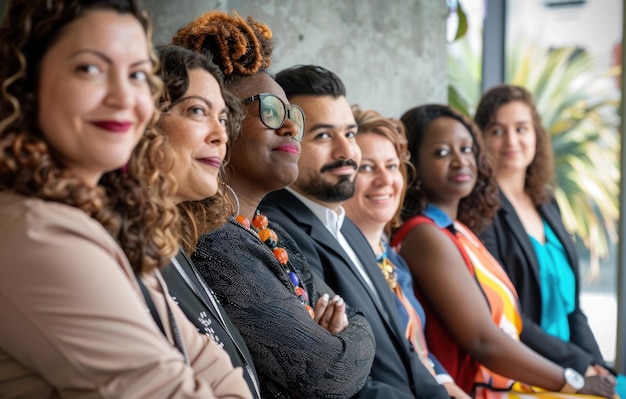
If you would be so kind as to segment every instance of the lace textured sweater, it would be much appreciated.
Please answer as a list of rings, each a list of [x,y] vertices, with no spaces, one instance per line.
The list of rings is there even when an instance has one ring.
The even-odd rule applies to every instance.
[[[262,396],[276,398],[350,397],[357,393],[365,383],[373,360],[375,348],[372,331],[366,319],[358,312],[352,309],[347,310],[349,325],[345,330],[334,336],[314,321],[304,308],[299,297],[295,294],[287,272],[266,245],[262,243],[254,231],[244,227],[231,218],[224,226],[200,239],[192,259],[203,277],[212,288],[248,346],[260,379]],[[279,236],[279,245],[287,250],[291,267],[297,272],[313,307],[323,292],[333,295],[320,279],[315,279],[304,258],[300,255],[296,244],[285,231],[275,224],[269,225]]]

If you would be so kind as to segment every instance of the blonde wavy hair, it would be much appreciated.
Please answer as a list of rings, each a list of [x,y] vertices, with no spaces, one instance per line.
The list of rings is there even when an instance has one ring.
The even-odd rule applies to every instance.
[[[2,83],[0,89],[0,190],[11,190],[22,195],[61,203],[78,208],[102,224],[109,233],[118,241],[136,272],[141,272],[165,265],[176,251],[178,216],[174,204],[168,199],[172,191],[172,185],[166,173],[146,181],[142,169],[149,163],[171,164],[171,158],[153,127],[158,115],[154,115],[147,128],[146,133],[136,148],[126,174],[113,172],[104,176],[98,186],[90,187],[63,165],[54,155],[43,136],[38,120],[37,91],[41,62],[46,52],[58,39],[65,26],[89,12],[97,10],[109,10],[132,15],[140,22],[150,43],[152,29],[148,16],[137,0],[95,0],[88,2],[77,0],[15,0],[10,3],[0,30],[0,79]],[[156,76],[149,76],[149,82],[154,100],[160,95],[162,85]],[[157,65],[153,50],[149,48],[150,59]]]

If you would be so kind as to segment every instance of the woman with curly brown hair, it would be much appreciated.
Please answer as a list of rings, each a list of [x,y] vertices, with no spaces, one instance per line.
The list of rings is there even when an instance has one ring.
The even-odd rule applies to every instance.
[[[446,105],[425,105],[408,110],[401,118],[407,129],[412,163],[415,168],[415,182],[408,189],[403,208],[404,225],[394,234],[392,244],[406,261],[413,275],[416,291],[427,314],[426,337],[430,348],[460,386],[477,398],[522,397],[534,395],[533,385],[552,392],[540,394],[546,397],[567,397],[573,392],[599,395],[609,398],[613,393],[614,382],[602,376],[584,378],[573,369],[565,369],[543,358],[519,342],[521,322],[515,289],[502,268],[488,252],[474,234],[484,226],[486,216],[493,214],[497,206],[497,191],[491,176],[491,167],[482,148],[478,130],[473,122]]]
[[[150,24],[141,6],[133,0],[54,1],[12,0],[0,29],[0,80],[3,84],[0,99],[0,340],[0,391],[3,397],[231,397],[250,398],[240,370],[234,370],[225,353],[206,337],[201,337],[166,293],[157,268],[167,263],[177,248],[178,216],[174,204],[165,198],[172,194],[168,167],[172,162],[163,137],[153,130],[155,100],[161,86],[152,69],[156,62],[150,46]],[[147,171],[160,164],[163,171],[145,178]]]
[[[609,374],[597,343],[579,304],[580,287],[578,258],[575,246],[562,221],[559,208],[554,196],[555,176],[550,138],[544,128],[530,93],[525,88],[509,85],[499,85],[484,93],[474,119],[482,131],[486,150],[494,159],[494,175],[499,186],[501,207],[495,215],[493,223],[479,235],[487,248],[502,265],[519,293],[520,305],[524,316],[521,340],[542,355],[564,366],[571,367],[586,375]]]
[[[178,184],[174,197],[181,215],[183,229],[181,234],[182,248],[162,272],[169,291],[188,318],[202,334],[207,335],[228,353],[234,366],[243,368],[246,381],[254,397],[260,398],[258,378],[247,346],[208,285],[204,281],[189,257],[200,237],[225,222],[229,209],[223,197],[218,194],[218,178],[222,173],[225,162],[227,141],[236,138],[242,117],[242,108],[238,99],[223,89],[223,75],[220,70],[208,57],[178,46],[168,45],[157,48],[160,64],[158,74],[164,82],[164,91],[159,102],[159,107],[162,111],[157,127],[168,136],[170,145],[176,154],[177,161],[172,171]]]
[[[243,103],[246,113],[238,138],[232,142],[230,159],[226,169],[227,194],[234,204],[226,223],[216,230],[200,238],[192,259],[209,286],[213,289],[249,348],[260,379],[262,397],[279,398],[351,397],[364,385],[373,360],[374,342],[369,324],[361,314],[347,307],[341,298],[333,294],[322,281],[315,278],[293,239],[278,226],[256,211],[259,203],[267,193],[286,187],[296,179],[298,172],[297,165],[304,126],[304,116],[300,108],[290,105],[283,90],[265,71],[269,66],[272,46],[270,29],[250,17],[246,20],[238,16],[215,11],[204,14],[178,31],[172,42],[200,52],[210,54],[225,74],[225,83]]]

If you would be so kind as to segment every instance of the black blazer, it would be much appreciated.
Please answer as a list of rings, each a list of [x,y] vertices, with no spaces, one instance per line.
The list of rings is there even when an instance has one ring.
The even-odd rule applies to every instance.
[[[578,259],[574,242],[562,223],[559,209],[555,200],[537,207],[538,211],[552,229],[564,248],[570,265],[574,271],[576,288],[575,310],[568,318],[570,330],[570,343],[543,332],[540,326],[541,318],[541,295],[538,262],[531,242],[518,216],[509,200],[500,192],[501,207],[494,218],[493,224],[487,227],[480,235],[486,247],[504,268],[518,291],[523,322],[523,328],[520,338],[525,344],[545,357],[564,367],[571,367],[582,373],[593,363],[605,365],[598,346],[588,324],[587,319],[579,305],[579,292],[580,288]]]
[[[177,265],[173,261],[162,270],[162,275],[167,284],[169,292],[176,301],[187,317],[196,327],[200,333],[209,335],[211,339],[221,345],[228,354],[234,367],[241,367],[246,381],[254,398],[260,398],[259,379],[250,354],[245,342],[217,299],[212,291],[202,279],[192,262],[181,249],[175,258]]]
[[[416,353],[406,339],[397,314],[393,294],[377,266],[375,256],[369,244],[359,229],[348,218],[344,221],[342,232],[363,264],[379,294],[380,300],[371,294],[369,288],[348,256],[334,237],[309,208],[289,192],[283,189],[267,195],[258,208],[273,222],[277,223],[290,234],[297,243],[312,269],[336,292],[343,297],[347,304],[362,311],[369,322],[374,333],[376,344],[376,353],[366,386],[354,397],[372,399],[415,398],[449,398],[446,392],[422,365]]]

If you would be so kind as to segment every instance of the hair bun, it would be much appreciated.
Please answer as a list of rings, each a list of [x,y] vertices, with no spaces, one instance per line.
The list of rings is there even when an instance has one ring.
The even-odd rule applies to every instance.
[[[211,54],[215,63],[219,65],[226,76],[235,75],[247,76],[255,74],[261,70],[268,68],[271,64],[272,42],[272,32],[266,24],[261,24],[249,16],[246,21],[234,10],[233,15],[220,11],[210,11],[200,16],[180,29],[172,39],[172,43],[192,50],[199,53]]]

